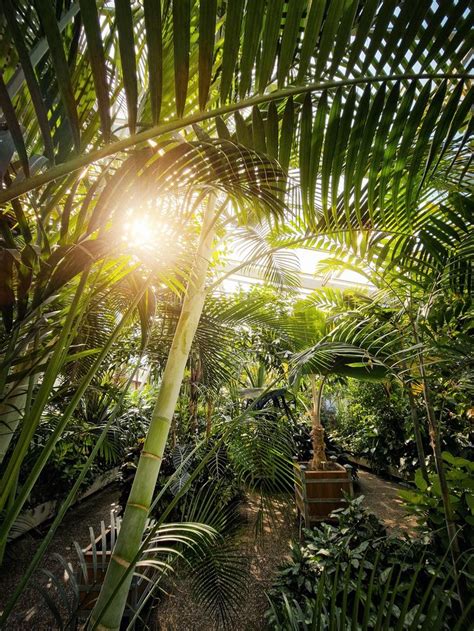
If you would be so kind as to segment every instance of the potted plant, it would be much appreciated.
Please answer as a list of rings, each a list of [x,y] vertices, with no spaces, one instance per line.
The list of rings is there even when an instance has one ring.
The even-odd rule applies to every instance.
[[[321,420],[321,408],[323,389],[328,375],[323,376],[318,380],[317,375],[311,375],[312,403],[310,414],[312,428],[311,433],[313,455],[311,461],[296,463],[296,503],[298,512],[303,518],[307,527],[313,522],[327,520],[332,511],[344,506],[346,494],[350,498],[353,494],[352,480],[350,471],[340,464],[327,458],[326,454],[324,437],[325,433]]]
[[[299,350],[293,357],[294,375],[299,378],[306,375],[311,380],[312,404],[309,414],[311,421],[312,457],[310,461],[295,463],[296,483],[296,501],[298,513],[303,517],[306,525],[328,519],[333,511],[345,505],[346,501],[345,496],[351,497],[353,493],[351,472],[340,464],[327,458],[325,449],[324,430],[321,421],[321,407],[324,387],[330,375],[349,376],[359,379],[377,381],[386,377],[386,369],[380,362],[355,346],[333,342],[328,335],[328,328],[325,314],[316,308],[309,302],[302,300],[295,308],[294,317],[297,324],[297,335],[294,346]]]

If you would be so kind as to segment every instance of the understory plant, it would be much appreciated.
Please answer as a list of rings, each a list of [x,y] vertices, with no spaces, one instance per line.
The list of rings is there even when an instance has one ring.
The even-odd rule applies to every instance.
[[[367,458],[375,471],[384,471],[389,464],[401,471],[412,473],[417,466],[418,462],[411,424],[409,404],[399,386],[393,384],[388,388],[383,384],[360,382],[349,380],[346,386],[339,391],[340,402],[335,416],[331,435],[339,443],[354,454]]]
[[[343,509],[334,512],[335,524],[324,524],[311,530],[304,530],[304,542],[293,542],[291,549],[291,560],[283,565],[269,593],[270,607],[267,616],[271,628],[284,630],[335,629],[357,628],[368,629],[461,629],[468,619],[460,606],[451,566],[427,544],[420,540],[410,540],[388,535],[385,528],[378,519],[361,508],[362,495]]]
[[[473,546],[474,540],[474,462],[466,458],[455,456],[448,452],[443,452],[442,456],[446,471],[446,477],[453,509],[454,521],[462,549],[467,549]],[[428,483],[417,469],[415,476],[416,489],[404,489],[400,491],[400,495],[404,501],[407,508],[417,516],[420,531],[426,535],[435,542],[440,550],[446,550],[450,544],[444,525],[444,516],[440,485],[435,473],[430,473]]]

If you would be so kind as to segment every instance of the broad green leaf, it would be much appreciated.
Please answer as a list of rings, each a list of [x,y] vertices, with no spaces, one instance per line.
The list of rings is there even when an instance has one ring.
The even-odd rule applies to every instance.
[[[328,108],[328,95],[326,91],[323,91],[317,105],[313,128],[311,132],[311,144],[309,184],[310,208],[313,210],[315,195],[316,197],[316,187],[318,175],[320,174],[320,163],[326,125],[326,120]]]
[[[399,99],[400,85],[397,81],[389,93],[375,137],[374,141],[368,181],[368,204],[370,209],[375,209],[375,193],[379,171],[384,167],[383,159],[390,128],[394,118]],[[378,203],[383,218],[384,199],[383,201],[382,192],[379,187],[379,196]],[[387,160],[392,159],[387,155]]]
[[[265,129],[264,122],[258,106],[254,106],[252,109],[252,122],[253,142],[253,146],[256,151],[263,154],[266,152],[266,148]]]
[[[231,87],[239,49],[240,39],[242,28],[242,20],[244,5],[244,0],[228,0],[226,9],[225,32],[222,63],[222,71],[220,87],[220,97],[222,102],[225,102],[229,94]]]
[[[422,491],[426,491],[428,484],[424,478],[421,469],[417,469],[415,473],[415,483],[417,487],[418,488]]]
[[[434,129],[445,98],[447,84],[444,80],[438,89],[431,98],[420,129],[418,133],[418,137],[412,154],[410,167],[407,178],[405,197],[407,210],[414,201],[412,194],[413,189],[415,186],[417,177],[420,173],[422,160],[427,148],[427,141],[431,136]]]
[[[329,74],[331,75],[337,71],[342,60],[347,53],[348,45],[350,41],[353,24],[358,6],[360,0],[346,0],[343,13],[337,33],[336,39],[334,45],[334,49],[331,66],[330,65]]]
[[[286,19],[282,36],[277,75],[277,83],[279,88],[283,87],[286,81],[294,56],[295,50],[298,44],[300,23],[303,11],[308,0],[292,0],[288,5]]]
[[[365,45],[366,50],[363,64],[360,73],[365,75],[369,67],[375,63],[376,63],[376,53],[383,50],[383,40],[386,38],[389,31],[389,25],[393,15],[394,11],[398,4],[397,0],[385,0],[380,3],[380,7],[373,25],[369,45]]]
[[[336,205],[338,194],[339,182],[343,167],[344,158],[348,143],[351,130],[351,125],[355,110],[356,90],[354,85],[349,92],[345,103],[338,131],[332,167],[331,166],[332,176],[332,188],[331,193],[333,214],[336,212]]]
[[[146,34],[149,86],[150,100],[153,124],[157,124],[160,118],[162,98],[163,70],[162,31],[161,0],[144,0],[143,5]]]
[[[265,90],[275,67],[277,46],[281,28],[282,12],[284,4],[284,0],[274,0],[268,4],[265,19],[262,41],[262,50],[259,70],[258,75],[258,91],[262,94]]]
[[[381,52],[380,58],[376,67],[376,73],[382,72],[387,63],[390,68],[396,68],[390,62],[390,57],[401,38],[405,39],[407,35],[413,37],[413,32],[409,25],[418,24],[418,20],[422,21],[424,13],[427,11],[430,0],[418,0],[415,5],[408,0],[405,0],[401,5],[397,16],[393,15],[391,28],[385,39],[385,44]]]
[[[47,108],[44,102],[34,69],[31,62],[27,46],[17,21],[15,12],[12,4],[12,0],[4,0],[2,5],[9,29],[12,36],[25,77],[37,118],[44,144],[44,153],[53,164],[54,162],[54,149],[51,134],[50,126],[48,121]]]
[[[312,101],[311,94],[307,93],[302,106],[300,128],[299,151],[300,181],[303,203],[303,208],[307,211],[309,207],[309,191],[310,173],[312,129]]]
[[[213,63],[217,8],[217,0],[201,0],[199,7],[199,106],[201,110],[205,109],[208,97],[211,80]]]
[[[266,128],[265,130],[266,134],[267,149],[268,155],[272,158],[277,159],[278,155],[278,112],[275,103],[272,101],[269,106],[267,113]]]
[[[219,138],[224,139],[230,140],[231,136],[230,132],[221,116],[217,116],[219,117],[216,117],[216,130],[219,137]]]
[[[353,69],[356,64],[360,65],[360,54],[366,44],[367,38],[379,4],[379,0],[367,0],[364,5],[357,27],[355,37],[351,46],[349,59],[347,65],[346,75],[353,73]]]
[[[249,147],[253,147],[253,142],[249,128],[243,117],[240,112],[235,112],[234,116],[235,120],[236,126],[237,139],[239,143]]]
[[[80,147],[80,130],[79,121],[72,83],[68,65],[65,55],[62,39],[59,30],[54,8],[52,4],[49,0],[37,0],[36,4],[37,12],[46,35],[47,40],[51,57],[56,74],[58,87],[65,110],[71,131],[74,144],[78,151]]]
[[[442,158],[445,154],[456,134],[462,126],[468,116],[470,110],[474,99],[474,88],[471,87],[466,95],[462,100],[459,107],[455,108],[453,103],[453,115],[450,123],[449,128],[435,166],[433,167],[432,172],[435,172]],[[466,129],[466,137],[469,137],[470,130]],[[473,119],[471,116],[471,123]]]
[[[260,40],[260,35],[262,30],[263,18],[266,4],[266,0],[260,0],[252,4],[250,11],[248,6],[245,15],[245,22],[243,42],[240,63],[240,73],[239,94],[240,98],[244,98],[249,89],[251,84],[252,72]]]
[[[350,198],[354,183],[353,178],[363,134],[363,130],[366,118],[370,105],[371,88],[367,84],[360,99],[354,119],[347,149],[346,158],[346,162],[344,178],[344,205],[348,223],[350,223]]]
[[[335,95],[330,110],[323,148],[321,174],[321,189],[323,212],[329,224],[326,214],[329,203],[329,183],[331,175],[331,168],[333,161],[333,157],[335,154],[340,119],[341,101],[342,95],[340,88]]]
[[[420,32],[420,28],[424,20],[426,15],[429,11],[432,4],[431,0],[420,0],[415,6],[411,5],[411,19],[408,20],[408,28],[406,21],[405,25],[401,25],[402,36],[400,41],[395,42],[395,57],[390,66],[396,70],[406,54],[406,51],[411,49],[416,39]],[[412,56],[409,62],[413,65],[415,58]],[[410,18],[410,12],[407,17]]]
[[[354,174],[354,179],[353,183],[354,187],[355,207],[358,221],[361,222],[360,206],[362,190],[362,180],[366,172],[372,144],[379,119],[384,109],[385,95],[385,84],[382,84],[378,89],[372,102],[370,110],[367,115],[366,122],[362,134],[362,139],[357,158]]]
[[[190,0],[173,0],[173,39],[174,61],[175,83],[176,110],[178,117],[182,117],[185,109],[189,75],[190,30],[190,17],[191,5]]]
[[[280,136],[279,157],[279,161],[283,171],[287,173],[289,168],[290,158],[294,132],[294,106],[292,97],[290,97],[286,103],[283,115]]]
[[[379,180],[379,198],[382,204],[385,205],[385,194],[389,186],[390,178],[395,166],[394,160],[406,121],[407,117],[412,106],[416,91],[416,83],[412,81],[402,98],[397,108],[396,114],[392,126],[385,144],[385,148],[382,169]]]
[[[447,58],[451,46],[460,44],[457,35],[464,39],[471,29],[473,25],[469,26],[469,22],[462,23],[462,16],[470,10],[471,1],[467,0],[459,0],[459,2],[450,5],[451,9],[446,15],[446,19],[436,38],[430,41],[430,45],[425,58],[421,64],[421,72],[429,67],[437,55],[441,55],[443,59]]]
[[[320,78],[325,68],[326,64],[333,49],[335,36],[343,10],[348,0],[342,0],[338,2],[329,2],[326,18],[324,22],[316,58],[315,80]],[[338,54],[338,51],[334,51],[334,54]]]
[[[322,22],[326,5],[326,0],[312,0],[310,8],[307,17],[304,31],[304,35],[301,49],[299,67],[297,79],[298,83],[304,83],[306,73],[310,63],[311,58],[314,54],[319,36]]]
[[[115,0],[115,12],[118,34],[118,39],[120,54],[120,59],[127,104],[128,124],[131,134],[135,133],[137,118],[137,101],[138,97],[137,76],[134,37],[134,32],[133,19],[130,0]]]
[[[398,211],[398,204],[399,190],[403,174],[406,166],[409,150],[413,146],[416,135],[427,104],[429,100],[431,85],[428,81],[415,101],[412,109],[407,118],[399,123],[403,125],[403,133],[397,153],[396,161],[394,167],[392,191],[392,203]]]
[[[99,17],[95,0],[80,0],[81,16],[86,36],[88,52],[89,56],[97,99],[102,131],[106,143],[110,140],[111,128],[109,88],[105,63],[105,55],[102,41]]]

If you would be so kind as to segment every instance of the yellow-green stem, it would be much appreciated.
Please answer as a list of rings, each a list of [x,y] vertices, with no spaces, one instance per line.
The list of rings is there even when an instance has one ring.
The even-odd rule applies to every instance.
[[[201,315],[205,298],[205,284],[214,234],[215,212],[215,197],[210,197],[204,216],[199,245],[178,322],[162,379],[157,401],[153,413],[149,429],[125,511],[119,534],[99,597],[92,613],[91,626],[102,631],[119,629],[132,579],[133,572],[129,572],[126,578],[122,581],[124,575],[139,551],[161,463],[191,346]]]

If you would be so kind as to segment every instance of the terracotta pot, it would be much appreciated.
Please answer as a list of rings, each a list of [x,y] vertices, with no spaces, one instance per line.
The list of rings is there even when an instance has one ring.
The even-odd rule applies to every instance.
[[[296,503],[298,512],[304,520],[307,527],[313,522],[327,521],[331,512],[347,505],[343,493],[353,496],[353,489],[351,475],[347,469],[338,463],[328,462],[323,470],[308,470],[308,463],[296,463],[295,468],[296,481],[295,485]]]

